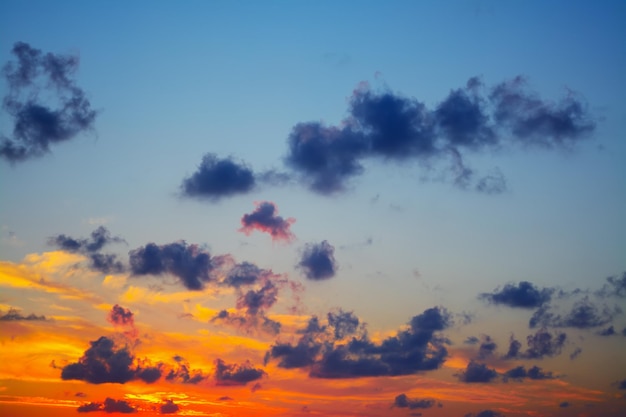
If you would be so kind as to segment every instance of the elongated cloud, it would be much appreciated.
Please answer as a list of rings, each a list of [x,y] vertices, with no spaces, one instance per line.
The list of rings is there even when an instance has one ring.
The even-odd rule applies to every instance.
[[[10,308],[6,313],[0,315],[0,321],[44,321],[48,319],[43,315],[38,316],[33,313],[26,315],[21,314],[19,310],[14,308]]]
[[[189,245],[183,241],[160,245],[151,243],[129,252],[129,258],[131,273],[136,276],[147,275],[158,275],[169,274],[174,276],[187,288],[191,290],[202,290],[208,282],[212,280],[211,273],[215,267],[210,254],[194,244]]]
[[[327,126],[318,122],[300,123],[294,126],[287,140],[288,146],[285,164],[299,175],[302,182],[315,192],[327,195],[345,190],[350,180],[364,172],[363,162],[368,159],[380,159],[386,161],[403,161],[412,160],[431,165],[442,160],[450,161],[449,171],[452,175],[451,182],[460,188],[472,188],[481,192],[494,193],[503,192],[507,182],[498,170],[480,178],[465,162],[467,154],[519,144],[547,148],[570,147],[594,131],[595,123],[582,99],[571,92],[558,103],[551,103],[540,98],[530,90],[524,78],[520,77],[501,83],[490,89],[485,88],[479,78],[469,78],[466,87],[452,90],[433,110],[418,100],[389,92],[376,93],[363,83],[354,92],[349,103],[348,116],[340,126]]]
[[[255,230],[261,232],[270,234],[273,241],[289,242],[296,238],[290,230],[290,226],[296,221],[293,217],[285,219],[278,215],[278,209],[274,203],[265,201],[256,204],[256,208],[252,213],[244,214],[241,220],[242,227],[239,231],[249,235]]]
[[[17,61],[8,62],[1,70],[10,88],[3,101],[3,108],[13,119],[13,130],[11,138],[0,134],[0,156],[13,163],[49,153],[51,145],[72,139],[82,132],[93,129],[97,112],[93,109],[83,90],[76,85],[74,75],[78,68],[79,60],[77,56],[45,53],[23,42],[16,42],[12,48],[12,52]],[[54,96],[53,104],[41,102],[39,95],[40,90],[45,90],[50,95]]]
[[[399,408],[418,409],[425,409],[433,407],[437,402],[433,399],[414,399],[410,398],[405,394],[401,394],[395,397],[394,406]]]
[[[539,327],[570,327],[583,329],[603,326],[611,322],[615,315],[620,314],[621,310],[618,308],[611,309],[605,305],[601,306],[594,304],[587,296],[575,303],[569,312],[563,316],[554,312],[550,306],[543,306],[534,313],[529,322],[530,328]]]
[[[505,417],[505,415],[499,412],[493,410],[487,409],[488,410],[483,410],[476,413],[468,413],[463,417]]]
[[[222,359],[217,359],[215,362],[215,371],[214,375],[217,385],[245,385],[250,382],[257,380],[267,374],[261,369],[256,368],[248,361],[242,364],[226,364]]]
[[[334,255],[334,247],[325,240],[320,243],[310,243],[305,246],[298,266],[303,272],[306,278],[313,280],[322,280],[334,277],[337,269],[337,264]]]
[[[125,243],[124,239],[116,236],[112,236],[108,229],[101,225],[91,233],[90,239],[79,238],[78,239],[62,234],[49,238],[48,243],[66,252],[83,254],[91,260],[91,269],[104,273],[116,273],[123,272],[125,268],[121,261],[118,260],[116,255],[112,254],[106,254],[100,253],[104,246],[114,243]]]
[[[527,378],[533,380],[554,379],[552,372],[547,372],[543,371],[540,367],[536,366],[527,369],[523,366],[519,366],[505,372],[504,375],[505,379],[509,378],[517,380],[522,380]]]
[[[355,326],[351,325],[347,326],[347,330],[336,331],[337,323],[345,323],[347,317],[324,326],[320,326],[318,319],[312,319],[305,329],[301,330],[301,337],[295,344],[285,343],[275,343],[267,354],[267,360],[278,359],[278,366],[285,368],[309,368],[311,378],[351,378],[369,376],[387,376],[412,374],[421,371],[436,369],[442,365],[447,356],[445,339],[435,334],[451,325],[451,315],[444,309],[437,307],[427,310],[411,319],[407,328],[398,331],[396,335],[389,337],[378,343],[372,342],[363,328],[353,334]],[[352,337],[348,340],[336,341],[337,333]]]
[[[181,187],[184,196],[205,198],[216,201],[224,197],[246,193],[252,190],[255,186],[255,176],[252,170],[242,163],[235,161],[231,158],[219,159],[216,155],[209,153],[204,156],[201,163],[196,172],[189,177],[183,180]]]
[[[107,413],[134,413],[138,411],[130,405],[127,401],[121,400],[117,400],[107,397],[103,403],[93,402],[88,403],[78,407],[76,411],[80,413],[89,412],[94,412],[103,411]]]
[[[555,290],[552,288],[546,288],[540,289],[528,281],[523,281],[518,284],[507,284],[502,288],[497,289],[490,293],[479,294],[479,298],[494,304],[500,304],[516,308],[534,308],[539,307],[550,301]]]

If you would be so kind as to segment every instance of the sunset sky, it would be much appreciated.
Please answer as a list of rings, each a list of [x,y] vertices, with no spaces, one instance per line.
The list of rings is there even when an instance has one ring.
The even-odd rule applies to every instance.
[[[63,416],[115,414],[205,416],[423,416],[427,417],[624,416],[626,409],[626,3],[622,1],[98,1],[5,1],[0,2],[0,353],[0,416]]]

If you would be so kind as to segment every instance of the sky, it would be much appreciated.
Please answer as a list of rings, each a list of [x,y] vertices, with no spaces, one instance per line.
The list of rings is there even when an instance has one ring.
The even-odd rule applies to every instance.
[[[0,413],[4,416],[62,416],[118,414],[204,416],[424,416],[428,417],[621,416],[626,412],[626,26],[626,3],[619,1],[316,1],[158,1],[102,2],[6,0],[0,3],[0,318]]]

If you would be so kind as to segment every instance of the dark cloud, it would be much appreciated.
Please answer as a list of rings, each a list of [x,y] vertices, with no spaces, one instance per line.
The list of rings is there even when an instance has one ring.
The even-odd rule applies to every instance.
[[[518,284],[507,284],[501,289],[498,288],[491,293],[482,293],[479,298],[494,304],[502,304],[510,307],[527,308],[532,308],[539,307],[550,301],[555,290],[552,288],[546,288],[540,289],[528,281],[523,281]]]
[[[347,126],[341,128],[327,127],[317,122],[299,123],[293,127],[288,139],[288,154],[285,159],[287,165],[301,174],[303,182],[313,190],[321,194],[330,194],[344,190],[348,179],[361,173],[364,169],[358,160],[367,152],[367,145],[361,134],[355,132]]]
[[[487,335],[482,335],[481,343],[479,347],[478,356],[480,359],[484,359],[490,356],[494,353],[497,348],[497,345],[491,337]]]
[[[602,326],[610,323],[615,315],[622,312],[618,309],[611,309],[606,306],[599,306],[590,301],[589,297],[585,297],[575,303],[569,313],[564,316],[554,312],[550,306],[542,306],[534,313],[529,322],[529,326],[533,328],[541,326],[544,327],[572,327],[582,329]]]
[[[626,390],[626,379],[623,380],[618,382],[617,385],[618,389],[622,390]]]
[[[91,402],[78,407],[77,410],[79,412],[92,412],[103,411],[107,413],[134,413],[138,411],[130,405],[127,401],[121,400],[117,400],[107,397],[103,403]]]
[[[238,288],[242,286],[251,285],[260,281],[261,279],[266,278],[272,274],[272,272],[260,268],[254,264],[247,262],[243,262],[233,266],[228,272],[223,280],[223,284],[229,286]]]
[[[267,355],[267,359],[275,358],[279,360],[278,367],[295,368],[310,367],[310,376],[321,378],[349,378],[365,376],[405,375],[422,371],[436,369],[442,365],[447,355],[444,338],[437,336],[435,332],[443,330],[451,324],[451,316],[444,308],[434,307],[411,319],[408,327],[397,332],[395,336],[389,337],[378,343],[372,342],[367,335],[364,326],[359,326],[360,331],[345,342],[336,341],[337,334],[342,335],[346,330],[336,330],[330,323],[326,326],[321,326],[317,319],[309,321],[300,338],[296,344],[280,343],[273,345]],[[334,324],[340,323],[343,327],[348,320],[335,320]],[[348,328],[351,332],[354,326],[349,324]]]
[[[161,414],[173,414],[178,412],[180,407],[171,400],[165,400],[165,402],[164,403],[160,405],[159,409]]]
[[[212,261],[210,254],[194,244],[188,245],[184,240],[168,244],[160,245],[152,243],[129,252],[129,258],[131,273],[136,276],[145,275],[156,275],[169,274],[174,276],[187,288],[191,290],[202,290],[207,282],[212,280],[211,273],[215,266]]]
[[[547,329],[543,328],[528,336],[527,339],[528,348],[523,357],[534,359],[539,359],[545,356],[555,356],[561,353],[561,351],[567,339],[567,334],[560,332],[550,333]]]
[[[617,334],[615,331],[614,326],[610,325],[612,326],[607,327],[607,328],[600,331],[597,333],[601,336],[612,336]]]
[[[43,315],[38,316],[33,313],[26,316],[21,314],[19,310],[14,308],[10,308],[7,312],[1,315],[0,316],[0,321],[44,321],[48,319]]]
[[[582,353],[582,349],[580,347],[576,347],[573,352],[569,355],[571,361],[575,359]]]
[[[399,408],[420,409],[425,409],[433,407],[436,403],[436,401],[432,399],[414,399],[408,398],[406,394],[401,394],[396,396],[394,402],[394,406]]]
[[[622,273],[621,277],[617,276],[611,276],[606,278],[607,283],[605,283],[602,289],[596,292],[597,295],[603,297],[619,297],[621,298],[626,297],[626,271]]]
[[[275,203],[264,201],[266,202],[256,203],[256,208],[252,213],[244,214],[241,220],[242,228],[238,230],[249,236],[254,230],[270,234],[273,241],[280,241],[289,242],[296,238],[290,230],[290,226],[295,222],[295,218],[289,218],[285,219],[277,215],[278,211]]]
[[[505,356],[503,357],[506,359],[511,359],[519,357],[521,352],[520,351],[522,347],[522,343],[515,339],[513,335],[511,335],[509,343],[509,347],[507,352]]]
[[[264,333],[272,335],[276,335],[280,333],[281,327],[280,323],[267,317],[263,311],[259,311],[254,314],[250,314],[234,312],[230,312],[226,310],[222,310],[210,320],[213,322],[222,323],[231,326],[248,334],[252,334],[256,332]]]
[[[479,343],[480,341],[481,340],[477,337],[473,336],[469,336],[463,343],[465,344],[474,345]]]
[[[261,369],[256,368],[248,361],[243,364],[226,364],[222,359],[217,359],[215,362],[215,370],[214,377],[218,385],[245,385],[250,382],[257,380],[267,374]]]
[[[107,317],[107,321],[119,328],[122,328],[125,335],[131,338],[136,338],[138,334],[138,331],[135,326],[134,321],[134,316],[131,310],[120,306],[117,304],[112,307],[112,308]]]
[[[567,97],[557,104],[552,104],[541,99],[529,89],[522,76],[500,84],[489,91],[475,76],[470,79],[464,88],[454,90],[432,110],[419,101],[386,91],[379,93],[373,91],[364,83],[356,88],[350,100],[347,118],[338,126],[326,126],[318,122],[300,123],[294,126],[288,138],[288,151],[284,163],[300,175],[302,182],[314,191],[326,195],[345,190],[350,179],[364,172],[363,162],[368,159],[380,159],[384,161],[418,161],[429,167],[439,160],[451,160],[452,182],[457,186],[488,193],[500,193],[506,188],[506,180],[499,170],[477,179],[475,173],[465,162],[466,154],[487,149],[498,149],[518,143],[548,147],[568,147],[593,131],[595,126],[583,100],[570,92]]]
[[[465,370],[457,374],[458,378],[462,381],[468,383],[486,383],[490,382],[498,376],[497,372],[493,369],[489,368],[484,364],[476,362],[472,360],[468,364]]]
[[[321,280],[331,278],[335,276],[337,269],[337,264],[334,255],[334,247],[325,240],[318,244],[312,243],[307,244],[304,249],[298,266],[304,273],[307,278],[313,280]]]
[[[104,336],[95,341],[90,342],[91,347],[85,351],[83,356],[75,363],[71,363],[62,368],[61,378],[64,380],[82,380],[93,384],[110,383],[118,383],[122,384],[135,379],[139,379],[149,383],[155,382],[161,375],[161,371],[159,367],[138,367],[133,365],[134,357],[129,351],[127,347],[117,348],[112,340]]]
[[[591,119],[584,101],[571,92],[558,103],[550,103],[541,99],[535,94],[529,91],[526,80],[519,76],[512,80],[501,83],[493,89],[489,97],[495,107],[493,118],[495,122],[504,127],[509,128],[515,139],[525,144],[553,147],[569,146],[595,129],[595,122]]]
[[[526,379],[526,378],[534,380],[553,379],[554,377],[552,372],[544,372],[540,367],[534,366],[531,368],[527,369],[523,366],[519,366],[509,370],[504,373],[505,379],[512,378],[510,379],[521,380]]]
[[[231,158],[219,159],[216,155],[209,153],[204,156],[198,170],[189,177],[183,180],[181,187],[184,196],[193,197],[201,197],[216,201],[224,197],[250,192],[255,186],[255,176],[252,170],[242,163],[238,163]]]
[[[131,310],[120,306],[116,303],[112,308],[107,317],[107,320],[111,323],[117,325],[134,325],[134,316]]]
[[[488,409],[487,410],[483,410],[479,412],[475,413],[469,413],[464,416],[465,417],[505,417],[505,415],[496,411],[495,411]]]
[[[195,370],[191,368],[188,362],[182,357],[176,354],[173,358],[177,365],[171,368],[165,377],[166,381],[183,383],[184,384],[191,384],[195,385],[208,379],[208,375],[204,374],[201,370]]]
[[[93,109],[83,90],[76,85],[73,77],[78,67],[79,61],[77,56],[46,54],[24,42],[16,42],[11,50],[18,62],[8,62],[1,70],[10,88],[3,101],[3,108],[13,119],[13,127],[12,138],[1,135],[0,146],[0,156],[13,163],[48,153],[52,144],[70,140],[82,132],[93,129],[97,112]],[[45,89],[54,99],[55,103],[45,103],[39,100],[39,91]]]
[[[118,260],[116,255],[112,254],[104,254],[100,253],[104,246],[113,243],[125,243],[124,239],[116,236],[112,236],[108,229],[102,225],[92,232],[89,239],[76,239],[62,234],[49,238],[48,243],[66,252],[73,253],[80,253],[88,257],[91,261],[90,267],[94,270],[104,273],[119,273],[125,270],[124,265]]]
[[[261,311],[270,308],[277,300],[278,292],[279,288],[271,281],[268,280],[259,290],[250,290],[240,295],[237,300],[237,309],[245,309],[247,315],[257,315]]]
[[[334,338],[339,340],[356,333],[360,322],[357,316],[352,312],[345,312],[340,309],[337,313],[329,312],[327,316],[329,327],[333,328]]]
[[[571,404],[569,402],[565,401],[566,402],[561,402],[559,405],[559,407],[564,408],[569,407]]]

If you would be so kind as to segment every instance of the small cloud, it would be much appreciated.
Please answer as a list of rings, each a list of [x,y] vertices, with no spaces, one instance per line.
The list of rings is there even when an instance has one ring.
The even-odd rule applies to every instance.
[[[244,194],[253,190],[256,184],[254,172],[244,164],[233,160],[232,158],[220,159],[214,154],[209,153],[204,156],[201,163],[196,172],[189,177],[184,179],[181,186],[183,196],[206,198],[210,200],[217,201],[222,198],[238,194]]]
[[[465,370],[460,373],[456,375],[462,382],[471,383],[486,383],[490,382],[498,376],[497,372],[493,369],[489,368],[484,364],[476,362],[472,360],[468,364]]]
[[[550,301],[551,297],[555,290],[552,288],[546,288],[540,289],[528,281],[523,281],[518,284],[506,284],[503,288],[499,288],[490,293],[482,293],[479,298],[494,304],[502,304],[510,307],[519,308],[532,308],[539,307]]]
[[[335,276],[337,269],[337,264],[334,255],[334,247],[325,240],[317,244],[311,243],[306,245],[302,254],[298,267],[303,271],[307,279],[314,280],[321,280],[331,278]]]
[[[290,242],[296,238],[290,230],[290,226],[297,221],[293,218],[289,218],[285,219],[279,216],[277,208],[274,203],[265,201],[256,204],[256,208],[252,213],[244,214],[241,220],[242,228],[238,230],[248,235],[255,231],[261,232],[270,234],[273,241]]]

